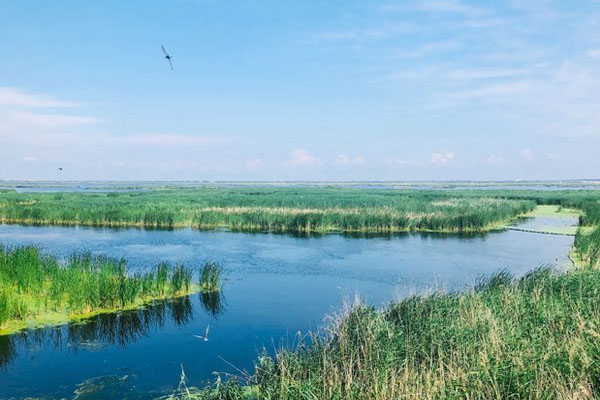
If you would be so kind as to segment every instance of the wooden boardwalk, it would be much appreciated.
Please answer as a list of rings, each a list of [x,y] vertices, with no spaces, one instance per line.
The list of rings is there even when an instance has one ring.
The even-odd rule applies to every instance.
[[[550,235],[567,236],[572,236],[572,237],[576,236],[575,234],[567,233],[552,232],[536,230],[519,228],[515,227],[507,227],[508,231],[509,230],[524,232],[533,233]]]

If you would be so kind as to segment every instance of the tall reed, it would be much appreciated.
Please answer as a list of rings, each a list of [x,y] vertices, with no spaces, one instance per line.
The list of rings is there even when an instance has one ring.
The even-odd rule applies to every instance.
[[[153,271],[141,274],[129,274],[125,260],[116,260],[101,256],[93,256],[89,253],[77,254],[70,257],[65,265],[61,265],[56,258],[42,255],[38,249],[30,246],[10,249],[0,246],[0,328],[9,321],[30,319],[48,312],[65,312],[69,314],[80,314],[102,309],[116,309],[128,307],[146,299],[180,295],[190,291],[192,270],[182,265],[171,268],[166,264],[159,264]]]
[[[114,193],[28,193],[0,192],[0,222],[18,223],[115,226],[136,226],[158,228],[191,227],[202,229],[226,228],[234,230],[292,232],[384,232],[417,231],[467,232],[487,230],[533,208],[536,202],[531,199],[493,197],[467,192],[322,188],[213,188]]]

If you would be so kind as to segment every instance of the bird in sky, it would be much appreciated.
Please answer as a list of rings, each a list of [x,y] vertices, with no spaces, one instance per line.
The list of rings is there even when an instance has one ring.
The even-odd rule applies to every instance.
[[[209,324],[206,328],[204,336],[200,335],[192,335],[195,337],[204,341],[208,341],[209,340],[208,336],[210,328],[210,326]]]
[[[61,171],[64,169],[61,167],[60,167],[56,170]]]
[[[172,58],[168,53],[164,47],[165,46],[161,45],[162,51],[169,63],[171,70],[173,70],[172,59]]]

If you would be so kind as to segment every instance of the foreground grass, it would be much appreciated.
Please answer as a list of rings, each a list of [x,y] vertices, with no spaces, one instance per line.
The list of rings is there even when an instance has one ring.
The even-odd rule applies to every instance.
[[[17,331],[24,328],[46,325],[56,325],[102,313],[138,307],[149,301],[185,295],[197,289],[191,285],[192,271],[182,265],[172,268],[163,262],[152,271],[144,274],[129,274],[125,262],[85,254],[72,256],[63,267],[55,257],[41,255],[38,249],[34,247],[7,249],[0,246],[0,335]]]
[[[503,271],[480,283],[475,289],[459,294],[436,294],[429,296],[409,298],[379,310],[358,303],[332,320],[327,331],[313,336],[297,349],[279,351],[274,358],[263,356],[258,360],[255,373],[241,386],[234,380],[201,390],[182,391],[172,398],[203,399],[479,399],[595,399],[600,397],[600,270],[584,266],[559,275],[548,269],[539,269],[516,281]]]
[[[413,231],[461,232],[483,231],[498,227],[517,216],[534,209],[535,201],[528,199],[507,199],[468,194],[468,192],[450,193],[439,191],[429,191],[317,188],[199,188],[142,192],[108,193],[28,193],[0,192],[0,222],[16,223],[113,226],[133,226],[162,228],[191,227],[202,229],[225,228],[235,230],[289,232],[390,232]]]

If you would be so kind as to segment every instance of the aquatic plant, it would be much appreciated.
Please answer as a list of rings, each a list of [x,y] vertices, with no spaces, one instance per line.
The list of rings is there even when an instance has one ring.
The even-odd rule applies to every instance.
[[[581,229],[578,230],[575,240],[575,248],[577,249],[579,257],[584,261],[594,266],[600,266],[600,226],[596,227],[590,232],[585,231]]]
[[[200,279],[199,283],[201,292],[204,293],[219,292],[221,289],[221,279],[222,269],[217,263],[207,262],[203,267],[200,274]]]
[[[471,191],[395,190],[324,188],[223,188],[207,187],[187,189],[115,193],[61,193],[61,199],[50,193],[24,193],[8,192],[0,193],[0,222],[16,223],[113,226],[134,226],[158,228],[192,227],[198,229],[228,228],[234,230],[288,232],[390,232],[413,231],[466,232],[488,230],[534,208],[535,199],[492,197]]]
[[[153,272],[129,274],[125,260],[116,260],[101,256],[93,256],[89,253],[77,254],[70,256],[65,265],[61,265],[55,257],[41,255],[40,250],[32,246],[9,249],[0,246],[0,331],[9,323],[17,327],[26,325],[26,321],[49,313],[69,316],[127,308],[148,300],[182,295],[189,292],[191,288],[192,271],[181,264],[171,269],[166,263],[159,264]]]

